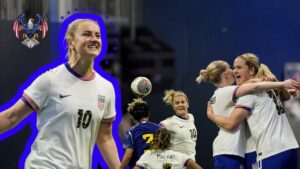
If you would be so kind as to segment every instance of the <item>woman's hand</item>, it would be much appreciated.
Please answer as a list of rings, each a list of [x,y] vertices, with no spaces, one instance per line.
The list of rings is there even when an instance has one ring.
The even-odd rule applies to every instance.
[[[284,88],[288,89],[294,89],[296,92],[296,90],[300,90],[300,83],[292,79],[288,79],[288,80],[283,81]],[[294,93],[294,91],[293,90],[290,92]]]

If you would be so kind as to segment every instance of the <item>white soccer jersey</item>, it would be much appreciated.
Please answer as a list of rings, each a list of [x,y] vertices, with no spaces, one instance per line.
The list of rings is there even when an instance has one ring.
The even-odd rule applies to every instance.
[[[246,154],[248,153],[252,153],[256,151],[256,144],[257,142],[253,136],[252,136],[249,128],[248,125],[246,125],[246,128],[245,126],[246,130]],[[246,124],[248,123],[246,121],[245,124]]]
[[[190,158],[186,155],[175,151],[169,150],[165,150],[163,151],[149,151],[145,152],[137,162],[136,165],[142,168],[149,169],[185,169],[188,161]]]
[[[294,149],[299,147],[292,130],[289,124],[286,114],[281,112],[282,110],[279,105],[276,106],[273,101],[266,92],[258,92],[253,94],[247,95],[239,98],[237,102],[236,107],[244,108],[249,111],[249,115],[247,119],[250,131],[252,135],[257,142],[256,146],[257,158],[258,161],[287,150]]]
[[[68,64],[64,64],[50,70],[40,76],[24,91],[23,100],[37,111],[38,115],[37,122],[38,134],[31,148],[31,152],[26,161],[26,169],[40,168],[74,169],[87,169],[91,168],[91,164],[92,154],[101,121],[112,121],[116,115],[115,108],[115,96],[114,89],[111,83],[96,73],[94,77],[90,79],[81,79],[77,77],[75,72],[71,70]]]
[[[220,128],[218,134],[213,143],[213,156],[228,154],[231,155],[236,155],[242,157],[244,157],[245,152],[246,140],[244,121],[233,131],[229,131],[223,128],[219,127]],[[210,99],[213,110],[217,115],[224,116],[226,117],[230,115],[234,107],[236,98],[235,93],[238,87],[236,86],[229,86],[225,87],[216,89],[211,99]]]
[[[160,122],[171,134],[171,149],[185,154],[187,155],[194,160],[195,159],[196,151],[195,152],[197,137],[197,130],[194,123],[194,119],[193,115],[189,113],[189,117],[188,119],[184,119],[174,115]]]

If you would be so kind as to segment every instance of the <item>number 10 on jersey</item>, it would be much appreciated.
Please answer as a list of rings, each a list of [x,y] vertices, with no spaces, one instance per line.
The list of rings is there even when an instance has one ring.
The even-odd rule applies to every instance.
[[[90,110],[86,110],[84,113],[84,110],[80,109],[78,111],[77,127],[78,128],[82,127],[82,128],[86,129],[89,125],[92,118],[92,112]]]

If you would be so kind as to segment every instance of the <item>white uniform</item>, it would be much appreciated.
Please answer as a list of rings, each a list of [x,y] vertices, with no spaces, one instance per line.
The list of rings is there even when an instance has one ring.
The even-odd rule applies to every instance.
[[[197,130],[194,123],[194,119],[193,115],[189,113],[189,117],[187,120],[174,115],[160,122],[171,134],[171,148],[169,149],[183,153],[187,155],[194,160],[195,160],[196,150],[195,152],[197,137]]]
[[[244,108],[249,111],[249,115],[247,121],[251,134],[257,142],[256,146],[257,156],[257,161],[258,161],[287,150],[294,149],[299,147],[292,130],[289,124],[287,117],[285,113],[280,113],[276,108],[276,106],[273,101],[266,92],[258,92],[253,94],[247,95],[239,98],[237,102],[236,107]]]
[[[142,168],[149,169],[186,169],[186,167],[187,163],[190,158],[186,155],[175,151],[169,150],[166,150],[162,151],[149,151],[145,152],[137,162],[136,165]]]
[[[38,115],[37,124],[38,134],[31,148],[31,152],[26,161],[26,169],[48,169],[52,168],[63,169],[87,169],[91,168],[91,164],[92,154],[101,121],[112,121],[116,115],[115,108],[115,96],[114,89],[111,83],[96,73],[94,77],[90,79],[81,79],[75,76],[75,74],[66,63],[48,71],[40,76],[24,91],[23,100],[37,111]]]
[[[252,136],[250,131],[248,127],[248,126],[247,124],[246,131],[246,153],[251,153],[256,151],[256,141],[254,137]]]
[[[218,134],[213,143],[213,156],[228,154],[229,155],[236,155],[244,158],[246,142],[245,129],[244,122],[242,122],[235,130],[231,132],[220,127]],[[234,107],[235,103],[236,96],[235,95],[236,89],[239,87],[235,86],[229,86],[225,87],[216,89],[211,99],[210,98],[213,110],[217,115],[225,116],[226,117],[230,115]]]

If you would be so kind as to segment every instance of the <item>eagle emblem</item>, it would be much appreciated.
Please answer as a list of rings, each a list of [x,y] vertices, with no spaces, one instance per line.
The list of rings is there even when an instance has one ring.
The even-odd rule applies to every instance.
[[[40,14],[36,13],[36,17],[34,18],[29,18],[27,22],[26,21],[25,17],[25,13],[22,13],[22,14],[18,16],[13,25],[13,30],[17,39],[20,39],[20,33],[22,33],[22,44],[27,47],[30,48],[32,48],[40,44],[38,40],[39,38],[39,31],[43,40],[44,39],[48,30],[48,24],[47,22]]]

